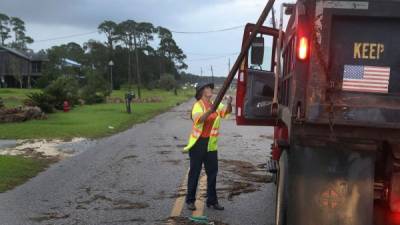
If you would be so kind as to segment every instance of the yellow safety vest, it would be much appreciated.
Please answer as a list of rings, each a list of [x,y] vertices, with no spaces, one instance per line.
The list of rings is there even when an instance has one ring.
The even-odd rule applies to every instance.
[[[206,112],[204,104],[201,99],[194,104],[194,105],[191,113],[193,122],[192,130],[189,139],[187,146],[185,147],[183,151],[186,152],[190,151],[190,150],[201,136],[203,129],[204,123],[200,123],[199,120],[204,113]],[[217,151],[218,145],[217,147],[218,135],[219,137],[220,119],[222,118],[226,118],[228,115],[224,109],[224,105],[220,104],[216,112],[217,112],[217,116],[213,124],[208,144],[208,151]]]

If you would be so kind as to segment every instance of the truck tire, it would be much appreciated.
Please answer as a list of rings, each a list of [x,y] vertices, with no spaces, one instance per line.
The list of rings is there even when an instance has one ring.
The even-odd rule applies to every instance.
[[[278,225],[287,225],[287,192],[288,170],[288,160],[287,151],[283,149],[281,156],[280,155],[279,166],[278,179],[276,194],[276,212],[275,216],[276,220],[275,224]]]

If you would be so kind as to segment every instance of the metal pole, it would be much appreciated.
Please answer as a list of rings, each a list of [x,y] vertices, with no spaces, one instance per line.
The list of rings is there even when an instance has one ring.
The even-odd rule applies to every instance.
[[[213,68],[211,64],[211,69],[212,81],[214,84],[214,77]]]
[[[110,76],[111,88],[111,92],[113,89],[113,66],[110,66]]]
[[[275,0],[269,0],[267,4],[261,14],[259,18],[253,31],[252,31],[250,36],[243,46],[243,47],[232,68],[227,77],[214,102],[214,104],[212,110],[216,111],[224,96],[235,76],[239,68],[241,63],[245,57],[250,47],[258,32],[262,26],[266,19],[274,4]]]

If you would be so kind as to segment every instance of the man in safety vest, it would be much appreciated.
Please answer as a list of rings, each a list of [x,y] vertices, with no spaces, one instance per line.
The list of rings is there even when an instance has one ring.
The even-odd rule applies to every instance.
[[[185,152],[189,152],[190,160],[190,167],[188,181],[186,201],[188,210],[196,210],[195,204],[198,181],[203,162],[207,177],[207,207],[211,207],[217,210],[223,210],[224,208],[218,202],[216,190],[216,180],[218,169],[217,145],[220,123],[220,118],[226,118],[228,114],[230,114],[232,110],[231,101],[232,103],[232,97],[227,97],[227,106],[220,104],[215,112],[212,109],[212,103],[211,99],[213,95],[214,84],[210,83],[196,86],[196,93],[195,97],[197,101],[193,106],[191,114],[193,125],[187,146],[184,149]]]

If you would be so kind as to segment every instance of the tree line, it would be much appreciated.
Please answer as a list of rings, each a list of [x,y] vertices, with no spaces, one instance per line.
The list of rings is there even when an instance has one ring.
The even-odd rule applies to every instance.
[[[156,87],[161,77],[165,75],[176,80],[180,80],[180,73],[188,67],[185,63],[186,56],[174,39],[171,31],[164,27],[159,26],[157,27],[151,23],[145,22],[137,22],[133,20],[128,20],[118,23],[108,20],[101,23],[97,28],[100,33],[105,35],[106,42],[91,39],[82,45],[72,42],[58,46],[53,46],[45,52],[49,58],[51,64],[56,64],[48,66],[51,71],[47,71],[47,76],[43,78],[42,82],[47,83],[47,80],[52,80],[56,76],[63,71],[54,71],[55,65],[59,65],[62,58],[68,58],[76,61],[82,64],[82,73],[90,71],[110,82],[110,70],[113,70],[112,86],[118,89],[124,84],[130,87],[134,83],[138,88],[138,94],[140,97],[140,87],[143,86],[150,89]],[[113,69],[109,65],[109,61],[113,61]]]

